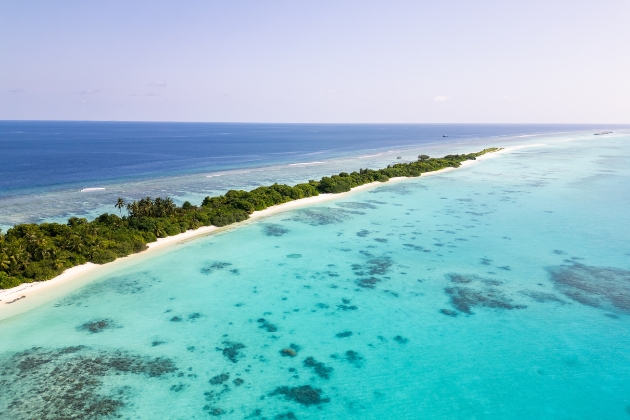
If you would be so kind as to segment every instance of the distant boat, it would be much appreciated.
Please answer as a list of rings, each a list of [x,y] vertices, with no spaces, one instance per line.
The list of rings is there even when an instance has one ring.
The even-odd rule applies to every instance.
[[[443,135],[443,137],[449,137],[447,135]]]
[[[611,131],[602,131],[604,132],[599,132],[593,134],[595,135],[604,135],[614,133]]]

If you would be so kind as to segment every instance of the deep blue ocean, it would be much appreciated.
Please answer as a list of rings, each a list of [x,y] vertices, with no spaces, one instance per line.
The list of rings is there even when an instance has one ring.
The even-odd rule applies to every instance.
[[[352,155],[358,152],[370,150],[377,151],[439,143],[450,143],[469,139],[500,137],[601,128],[596,126],[556,125],[439,124],[268,124],[113,122],[0,121],[0,197],[74,187],[85,188],[95,183],[101,184],[118,180],[138,180],[195,173],[268,166]]]
[[[5,230],[18,223],[53,221],[62,222],[72,216],[93,218],[105,212],[112,212],[115,201],[120,195],[128,201],[147,196],[171,196],[179,205],[187,199],[196,204],[208,195],[217,195],[234,188],[248,189],[275,182],[295,183],[361,167],[379,168],[393,162],[401,153],[403,158],[412,159],[420,152],[432,155],[470,151],[487,144],[517,142],[524,138],[547,133],[588,132],[618,128],[618,126],[573,125],[455,124],[283,124],[111,122],[32,121],[0,121],[0,228]]]
[[[162,195],[194,201],[235,188],[247,189],[276,182],[295,183],[333,173],[414,160],[420,152],[435,156],[503,146],[506,150],[449,172],[379,183],[325,201],[236,224],[215,233],[120,260],[17,301],[23,290],[0,296],[0,419],[203,419],[629,419],[630,406],[630,127],[467,125],[310,125],[3,122],[0,139],[2,192],[0,207],[0,226],[22,221],[63,220],[71,215],[91,216],[114,209],[115,199]],[[612,134],[593,136],[599,131],[612,130]]]

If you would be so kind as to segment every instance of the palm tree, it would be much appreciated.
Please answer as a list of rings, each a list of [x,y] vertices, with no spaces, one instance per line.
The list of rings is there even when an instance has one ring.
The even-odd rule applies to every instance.
[[[154,208],[154,203],[150,196],[148,196],[138,201],[138,206],[139,216],[147,216],[149,217],[153,215]]]
[[[77,253],[81,253],[84,247],[84,243],[83,242],[79,236],[75,234],[72,235],[67,238],[66,238],[62,248],[64,248],[70,251]]]
[[[164,200],[164,205],[167,215],[172,215],[174,212],[176,208],[176,206],[172,199],[170,197],[166,197]]]
[[[15,249],[9,256],[11,268],[17,271],[23,268],[29,261],[29,255],[24,250],[21,246]]]
[[[132,217],[135,216],[139,216],[139,208],[138,204],[134,201],[133,203],[128,203],[126,206],[128,212]]]
[[[0,270],[8,270],[9,267],[11,263],[11,261],[7,255],[3,253],[1,254],[0,255]]]
[[[122,209],[125,205],[125,203],[122,197],[120,197],[117,199],[117,203],[115,205],[116,208],[118,208],[121,215],[122,217]]]
[[[65,266],[67,260],[60,258],[53,260],[53,264],[56,269],[59,270]]]
[[[31,255],[34,260],[38,261],[44,259],[48,255],[47,250],[48,241],[44,237],[40,232],[30,232],[25,235],[26,243],[26,251]]]
[[[156,225],[154,232],[157,238],[165,237],[166,236],[166,232],[163,230],[162,226],[158,224],[159,225]]]
[[[164,203],[162,198],[161,197],[157,197],[153,202],[153,211],[151,215],[151,216],[160,217],[164,216]]]

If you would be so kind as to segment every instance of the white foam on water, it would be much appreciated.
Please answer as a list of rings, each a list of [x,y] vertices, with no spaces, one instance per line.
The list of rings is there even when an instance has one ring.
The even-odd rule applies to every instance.
[[[298,163],[288,164],[288,166],[302,166],[315,165],[324,164],[328,162],[322,161],[316,161],[314,162],[308,162]]]

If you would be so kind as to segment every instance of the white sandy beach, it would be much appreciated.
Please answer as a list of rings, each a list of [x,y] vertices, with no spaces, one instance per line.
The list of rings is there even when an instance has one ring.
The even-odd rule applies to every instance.
[[[139,258],[197,238],[237,228],[257,220],[287,211],[333,200],[345,198],[349,195],[382,186],[382,182],[375,182],[357,187],[346,193],[334,194],[322,194],[277,205],[251,214],[248,220],[223,227],[207,226],[165,238],[160,238],[155,242],[147,244],[148,249],[139,253],[120,258],[112,262],[102,265],[88,263],[68,269],[60,275],[48,281],[26,283],[10,289],[0,290],[0,319],[6,318],[30,309],[59,295],[60,291],[65,291],[73,288],[75,282],[77,287],[82,285],[87,277],[94,278]],[[482,161],[522,147],[513,147],[484,155],[473,161],[466,161],[458,168],[447,168],[437,171],[423,174],[422,177],[433,176],[468,167]],[[387,184],[418,178],[399,177],[390,179]]]

